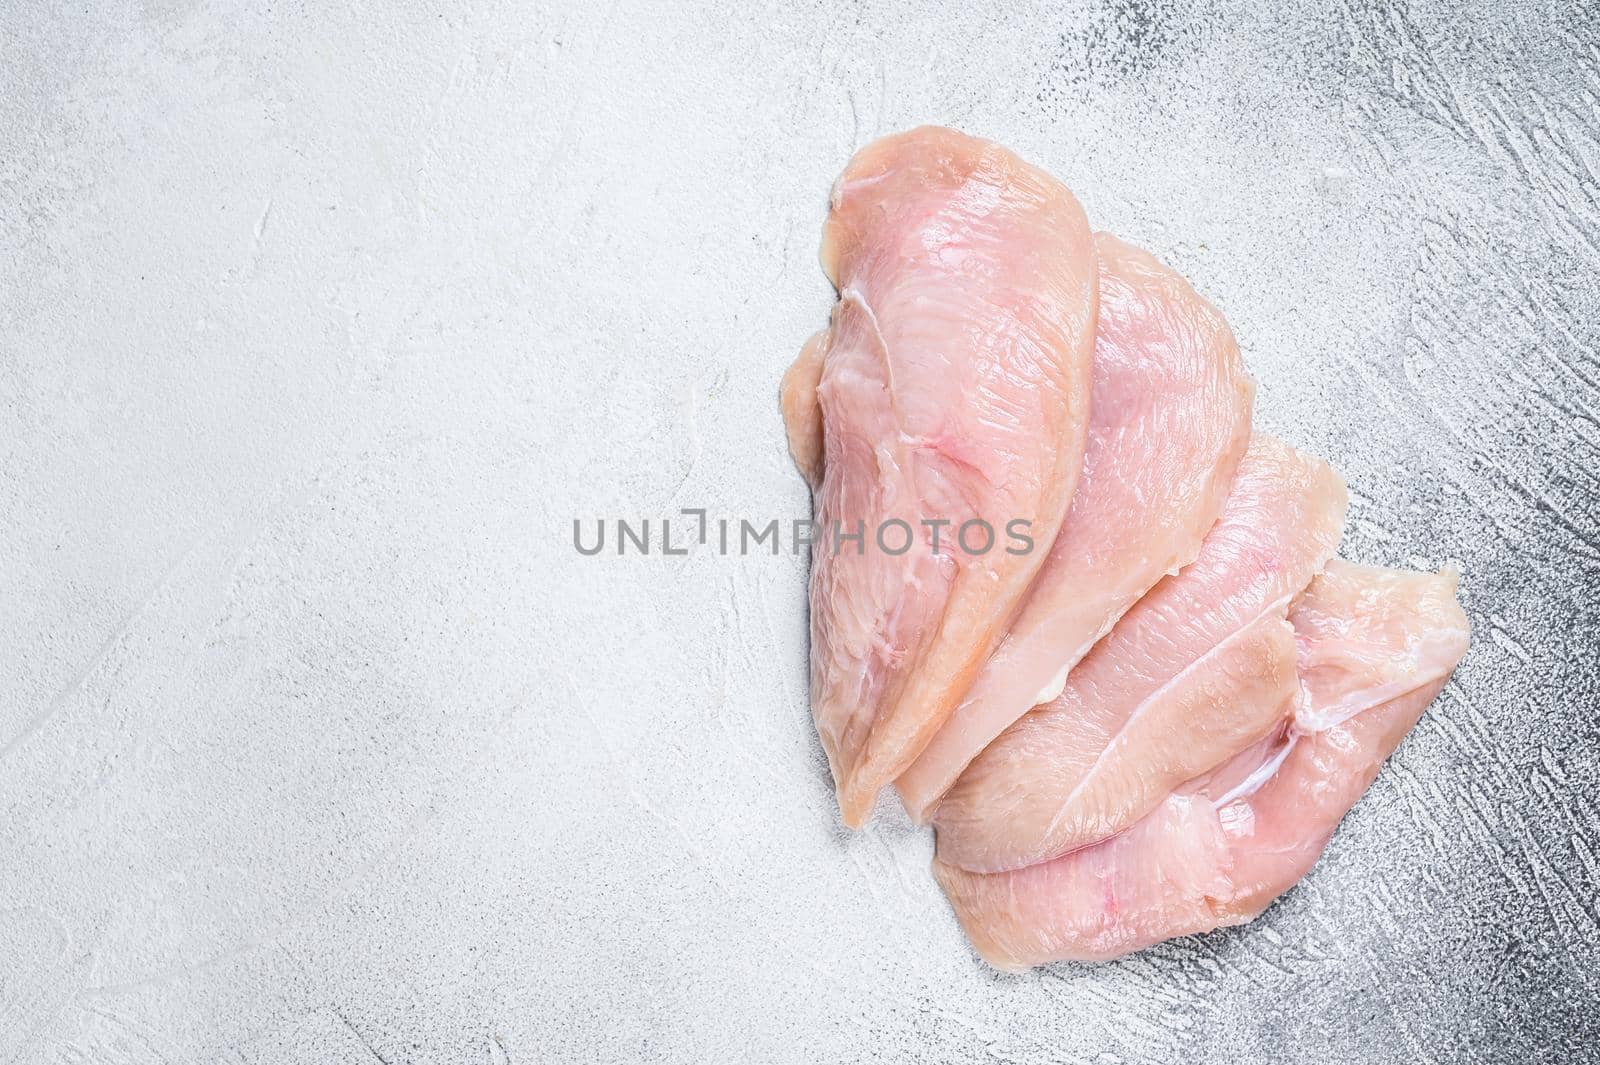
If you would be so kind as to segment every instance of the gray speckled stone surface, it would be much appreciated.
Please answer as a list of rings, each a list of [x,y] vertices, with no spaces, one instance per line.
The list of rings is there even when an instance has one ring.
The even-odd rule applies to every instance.
[[[0,1062],[1232,1062],[1580,1060],[1599,1040],[1600,610],[1600,12],[1591,4],[1094,5],[869,3],[228,3],[10,0],[0,23]],[[931,840],[891,810],[857,836],[839,829],[805,697],[804,562],[793,557],[579,558],[572,518],[673,513],[803,517],[809,500],[786,455],[774,399],[780,372],[832,302],[814,255],[827,188],[854,145],[925,120],[998,138],[1072,184],[1096,223],[1145,244],[1181,268],[1228,313],[1258,379],[1260,423],[1342,467],[1355,494],[1345,554],[1365,562],[1461,566],[1476,642],[1456,678],[1351,817],[1312,876],[1251,927],[1166,945],[1122,963],[1000,977],[974,959],[925,869]]]

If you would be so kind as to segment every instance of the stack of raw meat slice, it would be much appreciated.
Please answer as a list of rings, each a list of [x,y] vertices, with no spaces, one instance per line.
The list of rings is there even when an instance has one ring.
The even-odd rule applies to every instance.
[[[1091,228],[1065,186],[995,144],[931,126],[880,140],[856,154],[834,188],[821,252],[839,296],[829,327],[807,343],[782,384],[792,454],[813,488],[819,533],[810,584],[813,712],[847,825],[861,826],[891,783],[913,818],[936,826],[935,873],[978,952],[1000,968],[1117,956],[1167,938],[1250,920],[1310,869],[1336,826],[1450,675],[1468,643],[1453,576],[1382,570],[1335,560],[1347,499],[1341,477],[1322,461],[1250,429],[1253,389],[1225,320],[1179,276],[1147,253]],[[1023,531],[1003,546],[981,529]]]

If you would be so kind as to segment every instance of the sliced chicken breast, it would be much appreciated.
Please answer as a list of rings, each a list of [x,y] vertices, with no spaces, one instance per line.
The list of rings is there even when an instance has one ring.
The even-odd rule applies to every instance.
[[[1290,604],[1337,548],[1347,502],[1343,481],[1326,463],[1258,434],[1240,466],[1222,516],[1207,536],[1194,563],[1150,590],[1072,672],[1057,699],[1024,715],[975,759],[936,809],[938,858],[945,864],[983,873],[1015,869],[1057,857],[1123,830],[1158,805],[1175,786],[1214,767],[1273,727],[1294,692],[1292,643],[1284,619]],[[1218,698],[1233,690],[1241,697]]]
[[[1133,603],[1161,579],[1191,562],[1218,516],[1249,439],[1253,388],[1225,319],[1179,275],[1143,251],[1105,233],[1096,235],[1100,290],[1089,434],[1082,477],[1059,535],[1015,622],[960,704],[915,763],[896,782],[900,797],[913,819],[922,823],[968,763],[1005,729],[1035,705],[1055,699],[1071,669]]]
[[[945,129],[928,127],[876,141],[853,157],[835,187],[822,245],[822,264],[840,293],[828,331],[808,344],[784,383],[783,406],[797,462],[812,480],[818,535],[811,577],[812,695],[815,721],[833,772],[844,822],[857,827],[870,817],[878,791],[908,767],[955,708],[1011,620],[1056,537],[1082,467],[1088,420],[1097,281],[1093,243],[1083,212],[1067,188],[997,145]],[[1007,529],[1021,529],[1034,543],[1029,551]]]
[[[1374,779],[1382,764],[1445,684],[1467,647],[1468,623],[1455,598],[1455,576],[1383,571],[1334,561],[1291,610],[1307,699],[1271,736],[1246,748],[1223,766],[1181,787],[1126,833],[1053,860],[1000,874],[972,873],[935,859],[934,871],[978,953],[1000,969],[1018,969],[1060,960],[1105,960],[1169,939],[1251,920],[1310,870],[1341,819]]]

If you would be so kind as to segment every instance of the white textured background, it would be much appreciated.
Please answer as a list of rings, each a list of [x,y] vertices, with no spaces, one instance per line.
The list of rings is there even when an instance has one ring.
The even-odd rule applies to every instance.
[[[1599,1034],[1600,679],[1600,37],[1594,5],[1318,2],[1276,14],[1252,4],[812,3],[232,3],[8,0],[0,8],[0,1062],[1180,1062],[1580,1060]],[[1251,928],[1175,943],[1120,964],[997,977],[972,957],[925,869],[931,842],[892,812],[859,836],[840,831],[806,707],[803,563],[795,558],[578,558],[571,519],[675,512],[800,518],[809,501],[785,454],[774,395],[780,373],[832,300],[814,257],[827,188],[854,145],[924,120],[1001,139],[1073,185],[1096,223],[1149,246],[1184,270],[1229,314],[1259,382],[1259,421],[1344,468],[1355,494],[1346,554],[1370,562],[1462,566],[1476,638],[1467,662],[1304,884]]]

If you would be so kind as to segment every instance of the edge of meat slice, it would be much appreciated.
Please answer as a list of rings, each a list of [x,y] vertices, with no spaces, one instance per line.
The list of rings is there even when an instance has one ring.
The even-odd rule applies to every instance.
[[[871,816],[878,792],[914,760],[957,704],[1008,625],[1056,536],[1079,476],[1086,439],[1097,281],[1093,243],[1083,210],[1064,185],[995,144],[941,128],[925,127],[876,141],[853,156],[834,188],[820,257],[840,296],[827,331],[807,343],[782,388],[782,405],[797,463],[812,482],[819,541],[814,549],[810,582],[813,715],[832,770],[844,823],[857,828]],[[1035,548],[1012,554],[1007,528],[1022,520]]]
[[[1248,442],[1254,389],[1226,320],[1177,273],[1147,252],[1104,232],[1095,235],[1100,287],[1089,432],[1082,476],[1057,540],[1009,631],[955,711],[895,786],[912,820],[925,824],[940,798],[981,750],[1036,704],[1051,702],[1061,691],[1069,671],[1140,597],[1161,579],[1195,560],[1206,534],[1220,514]]]
[[[780,405],[785,424],[790,453],[807,484],[815,490],[821,478],[824,442],[821,408],[816,396],[826,354],[829,331],[823,330],[809,338],[794,361],[785,373],[780,385]]]
[[[1308,589],[1292,610],[1307,696],[1302,713],[1285,719],[1276,735],[1250,746],[1217,770],[1186,784],[1126,833],[1052,861],[1000,874],[971,873],[934,860],[934,872],[977,952],[996,967],[1011,971],[1062,960],[1106,961],[1170,938],[1251,921],[1312,868],[1343,817],[1376,777],[1382,765],[1444,686],[1468,647],[1468,622],[1456,599],[1455,573],[1415,574],[1335,562]],[[1328,711],[1339,705],[1363,708],[1331,725]],[[1316,722],[1315,731],[1304,731],[1298,721]]]
[[[1221,517],[1207,536],[1195,561],[1145,595],[1072,671],[1057,699],[1022,716],[974,760],[935,811],[940,861],[979,873],[1027,867],[1103,840],[1136,822],[1183,782],[1212,768],[1271,730],[1296,690],[1291,642],[1284,620],[1291,602],[1333,555],[1340,537],[1347,498],[1343,481],[1327,463],[1257,433],[1238,471]],[[1278,626],[1277,655],[1259,625]],[[1250,697],[1218,698],[1233,689]]]
[[[1290,611],[1298,646],[1298,671],[1308,697],[1294,724],[1304,733],[1322,731],[1410,689],[1416,673],[1440,662],[1459,658],[1462,611],[1455,595],[1456,579],[1453,570],[1440,574],[1366,566],[1334,558]]]

